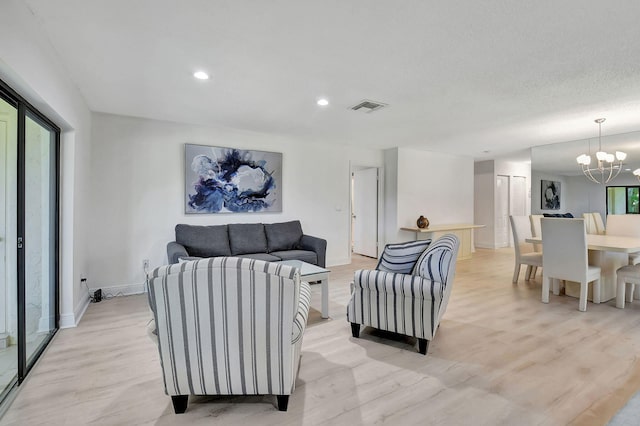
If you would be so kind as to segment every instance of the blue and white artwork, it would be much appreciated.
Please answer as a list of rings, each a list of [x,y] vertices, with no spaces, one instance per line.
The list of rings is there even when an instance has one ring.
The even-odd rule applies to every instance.
[[[186,196],[186,213],[241,213],[264,212],[282,212],[281,184],[282,178],[282,153],[198,145],[185,144]]]

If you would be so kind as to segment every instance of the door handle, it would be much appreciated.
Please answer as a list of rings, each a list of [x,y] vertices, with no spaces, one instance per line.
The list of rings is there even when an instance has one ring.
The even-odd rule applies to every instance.
[[[17,242],[17,247],[18,249],[22,249],[23,247],[23,239],[22,237],[18,237]]]

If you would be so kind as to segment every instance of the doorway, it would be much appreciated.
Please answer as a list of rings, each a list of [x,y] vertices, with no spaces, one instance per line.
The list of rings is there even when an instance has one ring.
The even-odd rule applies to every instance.
[[[59,140],[60,130],[0,80],[0,323],[0,403],[4,400],[11,390],[21,383],[55,333],[58,328],[58,212]]]
[[[355,166],[352,169],[351,182],[351,252],[369,257],[378,258],[378,239],[379,217],[378,211],[379,199],[379,169],[375,167],[361,167]]]

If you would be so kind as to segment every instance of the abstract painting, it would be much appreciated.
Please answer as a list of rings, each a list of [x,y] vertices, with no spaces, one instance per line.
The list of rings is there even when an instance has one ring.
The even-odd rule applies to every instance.
[[[198,214],[227,213],[282,212],[282,153],[189,144],[185,144],[185,187],[186,201],[185,212]]]
[[[557,181],[541,180],[541,209],[546,210],[559,210],[560,208],[561,182]]]

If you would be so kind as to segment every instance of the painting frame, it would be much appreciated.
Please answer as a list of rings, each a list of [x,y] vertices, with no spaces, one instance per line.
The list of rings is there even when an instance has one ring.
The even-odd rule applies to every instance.
[[[230,147],[184,143],[185,186],[184,205],[185,214],[265,213],[282,213],[282,171],[283,153]]]
[[[541,210],[560,210],[561,206],[561,181],[545,180],[541,180]]]

